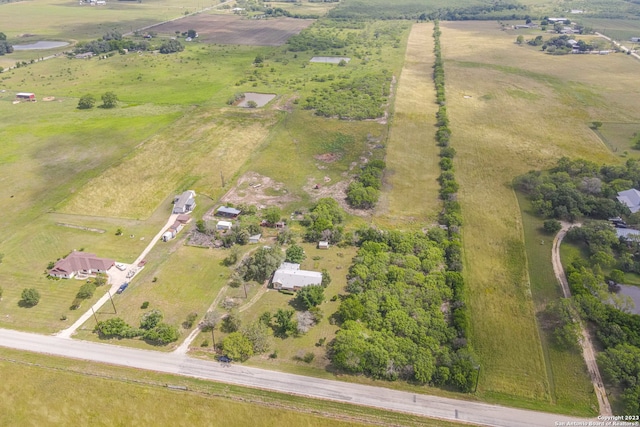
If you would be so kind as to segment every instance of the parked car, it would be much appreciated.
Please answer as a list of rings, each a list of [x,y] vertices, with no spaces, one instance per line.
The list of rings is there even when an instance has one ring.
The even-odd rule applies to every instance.
[[[128,287],[129,283],[127,281],[120,286],[116,292],[117,294],[121,294]]]
[[[233,360],[232,359],[225,355],[221,356],[220,356],[218,360],[221,362],[225,363],[229,363]]]

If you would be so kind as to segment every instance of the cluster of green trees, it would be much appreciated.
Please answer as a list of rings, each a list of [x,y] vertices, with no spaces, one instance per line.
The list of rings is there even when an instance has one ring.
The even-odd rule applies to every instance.
[[[567,35],[562,35],[550,38],[542,44],[542,50],[550,54],[559,55],[567,54],[572,52],[574,48],[574,44],[569,42],[569,41],[574,39]],[[583,40],[578,40],[575,46],[579,52],[588,52],[596,49],[595,46],[587,43]]]
[[[361,209],[370,209],[374,207],[378,200],[380,195],[380,190],[382,186],[382,177],[386,166],[384,161],[380,160],[374,160],[367,163],[362,169],[356,180],[351,183],[347,190],[347,201],[353,207]]]
[[[388,70],[381,71],[350,79],[342,79],[332,84],[327,88],[318,89],[315,95],[307,97],[303,105],[304,109],[314,109],[317,115],[328,117],[337,117],[341,119],[356,120],[372,119],[382,117],[384,113],[384,104],[390,92],[390,85],[392,77]]]
[[[99,107],[108,109],[116,107],[119,101],[117,95],[113,92],[105,92],[101,97],[103,104]],[[96,102],[95,97],[91,94],[84,94],[79,100],[77,108],[80,109],[91,109],[95,106]]]
[[[629,213],[628,208],[616,199],[617,192],[633,188],[637,188],[640,183],[640,164],[637,160],[629,159],[624,166],[620,165],[605,165],[600,167],[595,163],[580,159],[574,160],[564,157],[559,159],[555,167],[548,172],[532,171],[516,179],[515,185],[517,189],[528,195],[536,212],[544,217],[562,219],[573,221],[582,216],[598,219],[604,219]]]
[[[245,259],[242,264],[238,267],[238,274],[246,281],[254,281],[261,283],[268,279],[281,264],[284,260],[284,256],[280,247],[277,246],[259,248],[253,255]]]
[[[225,355],[234,360],[244,361],[255,354],[261,354],[267,352],[270,346],[268,335],[268,328],[263,322],[257,321],[235,331],[226,336],[221,342],[220,346]]]
[[[436,101],[439,106],[436,115],[437,123],[436,140],[440,150],[440,155],[441,159],[439,163],[441,170],[441,174],[438,179],[441,188],[439,194],[444,203],[443,209],[440,218],[440,223],[454,229],[462,225],[461,209],[456,197],[459,185],[455,179],[453,161],[456,152],[454,148],[450,146],[451,131],[449,127],[449,121],[446,108],[445,79],[440,40],[441,32],[439,28],[439,22],[435,20],[433,33],[434,43],[434,54],[435,56],[433,77],[436,90]]]
[[[7,38],[5,33],[1,32],[0,33],[0,56],[3,55],[8,54],[13,52],[13,46],[7,42]]]
[[[177,341],[179,337],[179,331],[175,326],[162,322],[163,318],[163,313],[159,310],[155,309],[145,313],[142,317],[139,328],[135,328],[126,323],[122,318],[117,317],[98,322],[93,331],[98,333],[101,338],[132,338],[141,337],[148,342],[159,345],[165,345],[169,343]]]
[[[335,199],[329,198],[322,198],[310,209],[310,213],[303,218],[301,224],[307,228],[305,239],[310,242],[316,242],[320,240],[326,240],[333,244],[340,242],[342,240],[344,229],[340,224],[344,221],[344,212]]]
[[[327,31],[320,32],[314,31],[311,29],[305,29],[298,34],[291,37],[287,40],[288,49],[294,52],[300,52],[309,50],[320,51],[326,51],[332,49],[340,49],[348,46],[348,41],[333,34]]]
[[[107,32],[101,39],[87,42],[80,42],[75,46],[74,51],[77,54],[91,52],[95,54],[102,54],[114,51],[117,51],[123,53],[125,49],[130,50],[145,51],[150,50],[151,46],[149,42],[145,41],[136,41],[123,38],[122,34],[115,30]]]
[[[165,54],[180,52],[184,50],[184,46],[181,42],[176,39],[171,39],[163,42],[159,48],[160,53]]]
[[[450,269],[448,256],[449,248],[459,244],[448,239],[445,231],[437,227],[426,233],[405,233],[397,231],[384,232],[370,228],[358,231],[358,252],[349,271],[347,290],[349,294],[341,303],[338,314],[342,324],[331,347],[330,356],[335,367],[348,372],[365,374],[373,377],[394,380],[399,378],[438,385],[452,385],[464,391],[472,391],[477,377],[477,363],[467,342],[467,319],[464,303],[459,299],[463,284],[461,274]],[[452,311],[453,322],[449,322],[449,315],[443,311],[442,306]]]
[[[24,288],[21,294],[21,299],[19,303],[21,306],[28,307],[32,307],[38,304],[41,298],[40,294],[38,290],[34,288]]]

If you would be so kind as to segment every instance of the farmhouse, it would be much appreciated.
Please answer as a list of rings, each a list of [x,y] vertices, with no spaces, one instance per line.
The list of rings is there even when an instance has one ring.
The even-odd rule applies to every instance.
[[[221,207],[217,209],[216,214],[218,216],[235,219],[241,212],[242,211],[231,207],[221,206]]]
[[[640,209],[640,192],[635,189],[630,189],[624,191],[618,192],[617,200],[621,203],[625,205],[630,209],[631,213],[637,213]]]
[[[312,285],[318,285],[322,283],[322,274],[319,272],[304,270],[300,270],[300,264],[290,263],[284,262],[275,272],[272,279],[272,284],[274,289],[294,290],[298,290],[304,287]]]
[[[74,251],[63,259],[59,260],[49,272],[49,275],[60,278],[70,279],[79,274],[89,275],[99,273],[104,273],[115,265],[115,261],[107,258],[100,258],[93,254],[84,252]]]
[[[16,94],[16,101],[24,101],[35,102],[36,100],[35,95],[36,94],[32,93],[21,92]]]
[[[184,214],[190,212],[194,209],[196,205],[195,201],[196,193],[192,190],[188,190],[180,195],[175,195],[174,201],[173,214]]]
[[[219,221],[216,226],[216,229],[219,230],[230,230],[232,227],[232,222],[228,221]]]
[[[631,37],[630,41],[633,42],[640,42],[640,37]]]
[[[618,238],[631,239],[635,236],[637,236],[637,238],[640,238],[640,230],[631,229],[627,228],[616,228],[615,230]]]
[[[249,237],[249,243],[251,244],[255,244],[259,243],[259,242],[261,238],[261,234],[257,234]]]

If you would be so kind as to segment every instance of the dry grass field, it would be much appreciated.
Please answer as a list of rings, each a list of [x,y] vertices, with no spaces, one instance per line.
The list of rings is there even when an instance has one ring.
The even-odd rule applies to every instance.
[[[439,185],[436,178],[440,175],[438,151],[434,137],[437,106],[435,102],[435,90],[432,77],[434,56],[433,51],[432,24],[415,24],[408,40],[404,66],[398,82],[394,105],[395,111],[389,136],[386,160],[387,165],[384,191],[376,213],[380,220],[423,225],[425,221],[433,222],[441,206],[441,202],[438,198]]]
[[[193,27],[198,33],[198,41],[210,43],[262,46],[279,46],[284,44],[291,36],[295,35],[312,24],[314,20],[305,20],[289,18],[254,20],[248,19],[238,16],[210,14],[199,14],[172,22],[168,22],[155,27],[154,30],[161,34],[174,35],[176,30],[182,32]]]
[[[222,111],[203,108],[186,115],[164,130],[146,141],[121,162],[93,179],[66,201],[60,209],[64,213],[83,214],[98,212],[104,217],[147,218],[163,200],[178,190],[190,188],[213,197],[221,195],[222,188],[221,173],[228,183],[236,172],[264,140],[270,126],[278,119],[274,111]]]
[[[448,110],[453,133],[452,144],[458,152],[455,163],[461,190],[459,195],[464,217],[463,242],[472,321],[472,340],[483,367],[478,390],[487,398],[510,396],[532,402],[552,402],[547,368],[536,319],[529,278],[537,272],[527,270],[521,214],[511,183],[515,177],[529,170],[548,167],[563,155],[603,162],[617,162],[615,158],[588,127],[590,120],[632,120],[640,115],[637,101],[639,88],[631,83],[637,74],[638,63],[623,55],[548,56],[534,48],[514,45],[515,35],[499,30],[498,25],[490,22],[442,23]],[[564,367],[552,365],[551,372],[561,372]]]

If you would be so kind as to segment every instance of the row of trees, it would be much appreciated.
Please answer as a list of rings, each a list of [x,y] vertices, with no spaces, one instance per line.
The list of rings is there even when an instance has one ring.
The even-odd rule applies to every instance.
[[[381,160],[374,160],[367,163],[362,169],[356,180],[351,183],[347,190],[347,201],[353,207],[361,209],[370,209],[374,207],[379,198],[382,185],[382,180],[385,167],[385,162]]]
[[[397,231],[385,232],[369,228],[358,231],[358,252],[348,273],[347,297],[342,301],[338,313],[342,325],[330,347],[330,356],[334,365],[341,370],[389,380],[404,379],[440,385],[452,385],[464,391],[471,391],[476,381],[476,361],[466,339],[466,329],[458,327],[456,321],[449,323],[449,314],[442,312],[442,307],[449,305],[456,310],[464,310],[463,305],[453,303],[460,288],[461,275],[449,269],[448,254],[450,246],[458,244],[448,239],[445,231],[436,227],[426,233],[405,233]],[[459,316],[454,310],[453,319]]]
[[[433,69],[433,77],[436,90],[436,101],[438,105],[438,110],[436,114],[437,123],[436,140],[440,150],[440,155],[441,159],[439,165],[441,169],[441,173],[438,179],[440,186],[440,198],[444,201],[443,209],[440,216],[440,223],[452,229],[459,227],[462,223],[461,208],[456,199],[459,185],[455,179],[454,170],[453,159],[456,153],[455,149],[450,146],[451,131],[449,127],[449,122],[446,107],[445,80],[443,62],[441,51],[439,22],[435,20],[433,33],[434,41],[434,51],[435,59]]]
[[[516,179],[515,184],[517,189],[528,195],[532,202],[532,206],[537,213],[545,217],[574,221],[578,218],[584,216],[596,219],[602,219],[629,214],[628,208],[616,199],[617,192],[637,187],[640,182],[640,164],[637,160],[629,159],[624,166],[605,165],[600,167],[595,163],[584,160],[572,160],[565,157],[559,159],[555,167],[548,172],[532,171]]]
[[[6,33],[0,32],[0,56],[11,53],[14,51],[13,46],[9,43],[7,41]]]
[[[123,38],[122,34],[115,30],[107,32],[101,39],[85,42],[79,42],[73,50],[77,54],[91,52],[97,55],[112,52],[116,52],[124,53],[125,49],[131,51],[146,51],[151,50],[155,47],[149,41],[145,40],[138,41],[130,39]],[[163,41],[161,45],[157,47],[161,53],[165,54],[183,51],[185,46],[178,40],[171,39]]]

